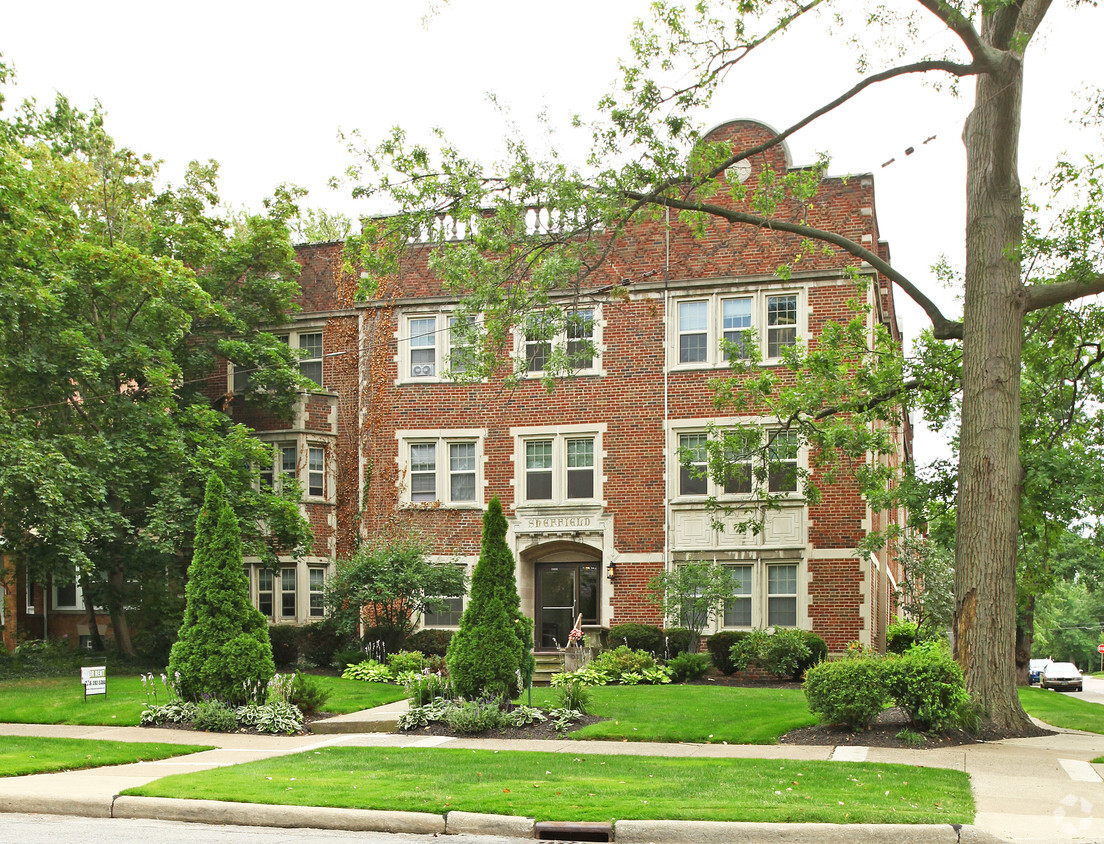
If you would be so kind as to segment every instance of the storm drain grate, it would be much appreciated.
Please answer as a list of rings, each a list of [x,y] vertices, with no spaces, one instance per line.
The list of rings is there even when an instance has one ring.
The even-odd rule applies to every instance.
[[[536,823],[534,831],[536,840],[549,841],[582,842],[613,842],[613,837],[612,825],[608,823],[594,822],[562,822],[548,821]]]

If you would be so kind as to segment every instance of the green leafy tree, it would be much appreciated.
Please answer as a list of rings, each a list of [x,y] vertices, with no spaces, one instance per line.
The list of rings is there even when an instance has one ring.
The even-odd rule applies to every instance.
[[[216,474],[207,483],[203,506],[196,523],[195,551],[189,568],[184,619],[170,656],[169,674],[179,677],[179,692],[185,699],[193,700],[210,694],[231,703],[241,703],[250,698],[258,683],[262,689],[275,673],[267,620],[250,602],[242,561],[242,548],[238,521],[226,500],[225,486]]]
[[[509,329],[539,309],[566,331],[571,299],[609,285],[601,270],[630,221],[661,221],[669,212],[697,232],[723,236],[738,227],[758,227],[792,239],[793,265],[827,248],[866,263],[914,300],[931,319],[930,348],[943,347],[933,360],[948,363],[960,356],[962,397],[957,496],[955,651],[971,693],[981,702],[996,729],[1016,733],[1032,728],[1016,697],[1013,653],[1016,623],[1015,585],[1020,503],[1020,372],[1026,315],[1104,291],[1099,230],[1086,225],[1055,273],[1033,274],[1024,259],[1023,208],[1017,161],[1025,55],[1050,7],[1049,0],[997,3],[919,1],[913,9],[841,10],[834,23],[863,22],[855,44],[883,44],[883,27],[900,45],[883,56],[861,53],[857,82],[762,143],[745,148],[701,138],[706,106],[739,86],[740,63],[765,42],[785,37],[793,24],[829,2],[704,0],[689,7],[664,1],[652,4],[652,21],[637,23],[617,87],[600,103],[604,115],[591,127],[592,153],[586,169],[569,167],[558,155],[542,161],[520,140],[511,143],[508,159],[491,168],[444,142],[438,151],[409,141],[401,129],[369,152],[359,194],[385,193],[400,213],[365,226],[358,256],[368,272],[366,290],[401,271],[404,253],[425,242],[438,244],[429,264],[449,288],[462,293],[481,341],[464,377],[475,378],[508,362]],[[767,166],[753,185],[722,178],[825,115],[859,99],[870,88],[917,74],[974,85],[974,104],[963,133],[967,161],[964,300],[962,319],[944,313],[909,276],[846,234],[813,224],[818,186],[827,162],[800,171],[776,172]],[[903,367],[882,330],[867,340],[865,314],[823,332],[813,353],[794,349],[785,379],[751,372],[728,391],[738,402],[745,391],[772,398],[770,412],[784,427],[796,426],[828,472],[851,471],[876,510],[889,505],[896,480],[881,460],[859,460],[857,455],[883,452],[886,423],[911,393],[933,386],[945,394],[941,373]],[[944,55],[927,55],[928,44],[949,44]],[[548,211],[534,226],[529,216],[535,205]]]
[[[688,650],[696,654],[700,649],[701,634],[709,622],[714,621],[724,612],[724,602],[735,597],[735,585],[730,568],[703,561],[680,564],[652,579],[649,584],[649,599],[658,607],[670,625],[686,628],[692,634]]]
[[[273,202],[279,213],[244,218],[232,229],[217,216],[216,165],[192,163],[180,185],[158,188],[158,163],[118,145],[107,132],[99,108],[84,114],[60,96],[50,110],[27,104],[13,117],[0,121],[0,379],[0,533],[31,580],[81,581],[92,634],[98,637],[93,606],[106,607],[120,652],[134,654],[131,619],[141,625],[140,650],[162,659],[179,623],[180,602],[174,600],[192,552],[192,532],[206,479],[213,471],[224,480],[240,517],[247,553],[274,563],[278,553],[298,553],[311,545],[311,529],[299,511],[299,491],[290,483],[280,493],[257,485],[257,466],[272,463],[272,450],[226,416],[224,387],[211,379],[221,357],[253,369],[251,400],[287,416],[302,386],[295,353],[264,327],[286,323],[298,289],[298,270],[284,221],[285,205]]]
[[[916,626],[915,642],[944,637],[953,619],[954,597],[953,551],[931,540],[916,536],[909,536],[900,541],[897,556],[903,573],[897,585],[896,598],[904,616]]]
[[[532,670],[532,621],[521,613],[513,556],[506,542],[507,523],[499,499],[495,495],[484,514],[481,553],[472,576],[469,598],[457,631],[450,642],[446,657],[450,677],[458,694],[471,698],[489,687],[501,686],[515,694],[519,692],[518,674],[529,676]]]
[[[360,545],[352,557],[337,561],[335,572],[326,585],[325,599],[329,614],[338,632],[348,636],[356,635],[359,624],[366,618],[383,636],[387,650],[394,653],[415,628],[427,610],[442,609],[445,605],[444,598],[464,596],[467,577],[458,565],[430,561],[425,539],[417,534],[379,536]]]

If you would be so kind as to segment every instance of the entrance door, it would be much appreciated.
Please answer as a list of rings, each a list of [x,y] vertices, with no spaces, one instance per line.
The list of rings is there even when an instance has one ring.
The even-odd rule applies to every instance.
[[[557,563],[553,564],[537,564],[536,569],[537,594],[535,647],[540,650],[551,650],[564,647],[568,644],[568,635],[577,617],[581,615],[583,624],[598,624],[598,565],[593,563]]]

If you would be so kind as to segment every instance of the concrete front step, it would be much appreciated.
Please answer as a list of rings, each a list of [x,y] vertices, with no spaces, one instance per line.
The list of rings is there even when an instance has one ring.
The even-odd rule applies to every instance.
[[[564,657],[562,653],[556,652],[534,652],[535,666],[532,680],[534,686],[548,686],[553,675],[564,671]]]

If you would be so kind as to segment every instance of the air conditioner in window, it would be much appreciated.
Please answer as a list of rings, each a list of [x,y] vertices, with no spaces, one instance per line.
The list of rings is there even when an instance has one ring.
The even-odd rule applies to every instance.
[[[428,377],[434,375],[434,364],[426,364],[416,365],[418,364],[412,366],[412,373],[414,377]]]

